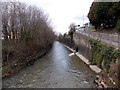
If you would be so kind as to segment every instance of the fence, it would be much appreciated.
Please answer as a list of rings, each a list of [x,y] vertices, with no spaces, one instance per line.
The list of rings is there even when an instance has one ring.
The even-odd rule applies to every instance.
[[[120,38],[119,34],[115,34],[103,33],[91,31],[82,30],[84,31],[77,31],[77,33],[80,33],[89,37],[96,39],[98,39],[106,43],[120,48]]]

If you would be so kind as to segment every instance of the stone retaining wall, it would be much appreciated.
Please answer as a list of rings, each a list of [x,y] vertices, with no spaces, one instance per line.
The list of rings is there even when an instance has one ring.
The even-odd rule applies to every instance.
[[[77,48],[78,46],[79,53],[83,55],[85,58],[90,59],[90,45],[88,41],[89,37],[86,36],[79,33],[75,33],[74,36],[74,42],[76,46]]]

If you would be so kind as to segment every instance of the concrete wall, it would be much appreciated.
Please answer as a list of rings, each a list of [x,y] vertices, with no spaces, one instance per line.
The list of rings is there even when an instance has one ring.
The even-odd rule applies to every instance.
[[[81,54],[85,57],[85,58],[90,59],[90,45],[88,41],[89,37],[79,33],[75,33],[74,36],[74,42],[76,46],[76,48],[77,46],[80,53]]]

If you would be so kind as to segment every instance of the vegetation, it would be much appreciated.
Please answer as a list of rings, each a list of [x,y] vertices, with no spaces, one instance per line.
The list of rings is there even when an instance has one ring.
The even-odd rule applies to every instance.
[[[19,70],[23,67],[27,65],[29,62],[33,63],[32,60],[33,60],[37,57],[43,55],[51,44],[52,44],[55,39],[55,35],[52,28],[50,21],[48,18],[48,16],[44,14],[42,10],[36,7],[26,5],[26,4],[19,2],[2,2],[2,31],[4,38],[2,41],[3,46],[2,48],[3,66],[3,77],[8,76],[13,73],[17,71],[14,70]]]
[[[64,35],[59,35],[57,40],[60,42],[61,42],[70,47],[74,49],[75,49],[75,44],[73,39],[71,43],[71,39],[70,35],[65,33]]]
[[[92,39],[89,39],[89,40],[91,47],[91,61],[90,59],[91,64],[95,64],[99,66],[101,68],[105,68],[108,72],[110,67],[111,62],[116,62],[117,59],[120,55],[120,50],[118,49],[113,48],[115,47],[109,46],[107,45],[102,43],[101,41]]]
[[[70,35],[71,41],[71,45],[73,42],[73,35],[75,31],[75,24],[73,22],[71,25],[70,23],[69,29],[70,29],[68,33],[69,37]]]
[[[116,26],[114,30],[116,31],[120,31],[120,18],[117,22]]]
[[[116,26],[118,18],[119,20],[120,18],[120,2],[108,2],[110,3],[106,2],[93,2],[90,8],[90,10],[88,14],[88,18],[89,18],[91,24],[95,26],[95,29],[104,28],[114,28]]]

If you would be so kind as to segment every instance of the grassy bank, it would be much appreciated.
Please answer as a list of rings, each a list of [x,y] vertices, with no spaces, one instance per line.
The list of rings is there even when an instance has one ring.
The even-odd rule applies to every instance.
[[[9,61],[9,62],[3,64],[2,69],[2,78],[8,77],[12,75],[13,75],[21,70],[26,67],[34,64],[35,61],[47,54],[52,47],[52,45],[50,45],[46,48],[42,49],[39,51],[33,53],[29,56],[26,57],[22,60]]]
[[[118,83],[120,82],[119,77],[119,68],[118,70],[119,66],[119,63],[118,63],[120,59],[120,50],[116,48],[103,43],[101,41],[92,39],[89,39],[90,44],[91,48],[91,57],[90,61],[92,65],[93,64],[96,65],[102,69],[102,73],[101,71],[100,75],[105,83],[110,87],[115,87],[115,88],[119,87],[119,84]]]

